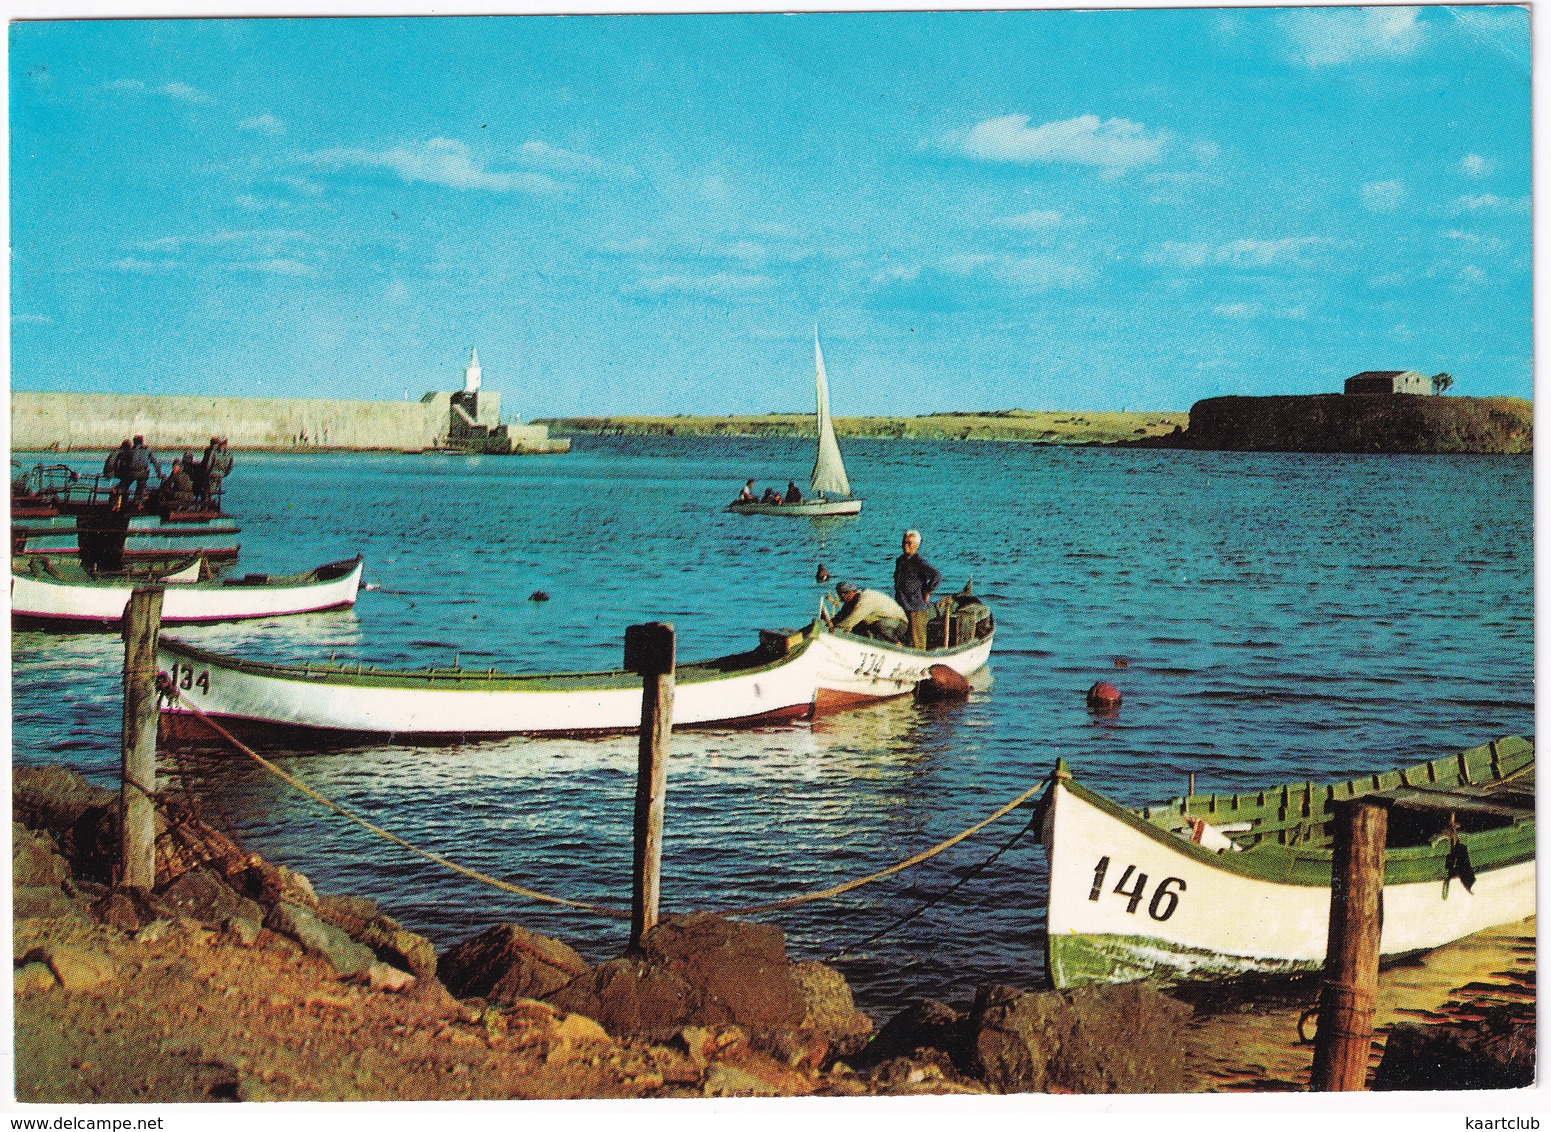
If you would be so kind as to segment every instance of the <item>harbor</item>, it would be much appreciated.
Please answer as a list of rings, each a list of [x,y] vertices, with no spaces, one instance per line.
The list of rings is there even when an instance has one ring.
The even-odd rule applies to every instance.
[[[898,513],[943,517],[922,526],[949,593],[968,583],[996,613],[997,641],[966,702],[924,706],[909,698],[750,729],[677,732],[671,739],[663,839],[662,904],[665,915],[769,904],[874,871],[970,826],[1068,761],[1108,797],[1139,807],[1186,791],[1240,793],[1293,779],[1325,781],[1456,751],[1456,737],[1532,733],[1532,703],[1501,694],[1529,632],[1527,561],[1511,538],[1528,484],[1526,462],[1343,457],[1342,530],[1390,521],[1401,498],[1468,492],[1472,518],[1450,530],[1474,569],[1413,568],[1441,512],[1423,507],[1382,545],[1352,535],[1316,570],[1297,548],[1332,533],[1337,507],[1308,504],[1328,458],[1240,455],[1228,476],[1195,454],[1011,446],[990,484],[958,446],[921,443],[899,462],[900,441],[847,440],[846,460],[866,470],[867,509],[855,517],[799,522],[727,514],[703,485],[741,483],[744,470],[788,468],[812,450],[802,441],[585,438],[562,469],[468,457],[424,466],[408,456],[252,455],[241,463],[241,494],[228,498],[245,531],[239,571],[280,569],[303,553],[362,553],[367,587],[350,610],[205,626],[167,626],[166,635],[251,661],[467,672],[618,669],[624,626],[671,617],[682,663],[747,647],[756,630],[793,631],[808,623],[829,584],[814,581],[814,567],[886,589]],[[527,736],[424,748],[393,741],[265,746],[264,754],[335,803],[375,816],[400,837],[526,887],[605,907],[628,903],[634,737]],[[833,899],[752,917],[781,927],[792,960],[830,959],[877,1025],[924,997],[965,1007],[988,981],[1035,989],[1045,984],[1046,862],[1032,835],[960,882],[1028,821],[1025,812],[899,875]],[[308,875],[320,890],[364,893],[441,950],[499,922],[517,922],[603,962],[623,944],[619,922],[516,897],[410,857],[347,823],[244,759],[207,742],[190,767],[203,799],[257,852]],[[117,780],[117,669],[117,635],[16,632],[13,702],[19,764],[69,761],[105,787]],[[1240,1032],[1209,1026],[1197,1085],[1211,1089],[1304,1088],[1310,1047],[1285,1025],[1290,1008],[1251,1001],[1230,1011]],[[484,521],[486,499],[552,499],[558,490],[577,508],[566,528]],[[1423,1009],[1440,1012],[1455,990],[1517,968],[1496,953],[1470,974],[1445,962]],[[1032,521],[1027,500],[1079,473],[1092,494]],[[343,510],[303,491],[325,468],[356,486]],[[606,530],[635,551],[630,577],[583,531]],[[1181,554],[1147,567],[1149,538],[1189,530]],[[1116,712],[1092,712],[1085,693],[1100,680],[1125,694]],[[1159,498],[1201,502],[1189,526],[1158,511]],[[1056,613],[1078,592],[1089,612],[1075,634]],[[1457,660],[1447,673],[1414,667],[1416,649]],[[418,543],[384,535],[434,513]],[[979,500],[974,522],[951,502],[972,482]],[[698,522],[666,533],[655,516],[687,514]],[[689,603],[679,581],[692,563],[698,585]],[[1444,700],[1420,692],[1442,678],[1452,691]],[[766,582],[748,596],[749,561]],[[1494,536],[1471,533],[1495,511]],[[918,498],[921,468],[938,487]],[[1378,647],[1376,631],[1410,647]]]

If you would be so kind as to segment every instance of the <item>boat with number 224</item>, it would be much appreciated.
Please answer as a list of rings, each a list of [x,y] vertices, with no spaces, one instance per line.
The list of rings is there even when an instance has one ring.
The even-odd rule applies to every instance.
[[[511,674],[454,667],[408,671],[340,664],[279,664],[217,654],[165,636],[160,643],[159,663],[180,690],[180,698],[163,707],[162,735],[171,740],[212,741],[215,735],[190,706],[236,734],[258,739],[304,736],[319,743],[444,742],[525,734],[579,734],[629,731],[641,726],[642,678],[623,670],[556,674]],[[676,667],[673,724],[680,727],[759,724],[808,718],[854,705],[912,693],[933,665],[944,665],[967,677],[987,664],[995,633],[990,610],[973,597],[931,627],[940,646],[923,651],[830,627],[820,619],[794,633],[761,631],[758,647],[746,652]]]

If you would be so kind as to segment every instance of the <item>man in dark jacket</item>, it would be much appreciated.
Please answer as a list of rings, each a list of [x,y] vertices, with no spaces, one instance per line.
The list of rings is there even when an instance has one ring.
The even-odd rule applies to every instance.
[[[150,472],[150,468],[154,466],[159,480],[163,475],[163,471],[154,453],[145,445],[143,436],[137,435],[133,439],[133,444],[128,457],[129,463],[129,478],[134,480],[136,489],[135,498],[136,502],[143,502],[146,494],[146,487]]]
[[[932,593],[941,583],[941,574],[917,554],[922,540],[918,530],[910,529],[903,534],[902,553],[896,560],[894,578],[896,600],[908,615],[912,648],[926,650],[926,630]]]

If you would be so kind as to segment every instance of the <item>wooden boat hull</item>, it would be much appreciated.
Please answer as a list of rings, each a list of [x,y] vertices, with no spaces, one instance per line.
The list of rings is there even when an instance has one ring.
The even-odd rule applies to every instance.
[[[164,637],[159,663],[173,674],[194,705],[235,731],[256,737],[277,738],[287,733],[350,742],[373,736],[380,741],[429,742],[526,734],[580,734],[631,731],[641,725],[641,678],[623,671],[515,676],[458,669],[408,673],[329,665],[274,665],[225,657]],[[954,649],[920,652],[814,626],[783,650],[765,649],[678,667],[675,676],[675,727],[739,726],[811,718],[815,713],[910,693],[933,663],[946,664],[967,675],[986,665],[992,643],[991,635]],[[163,737],[209,740],[209,730],[191,713],[175,704],[163,709]]]
[[[304,574],[260,580],[251,578],[169,585],[165,587],[162,623],[194,623],[259,618],[319,611],[350,606],[355,602],[359,589],[363,563],[359,556],[353,560],[329,564]],[[11,588],[12,619],[27,623],[117,626],[120,621],[132,590],[146,579],[66,580],[13,569]]]
[[[815,517],[852,515],[860,512],[863,500],[858,499],[804,501],[790,504],[768,504],[757,502],[734,502],[728,506],[727,511],[748,515],[782,515],[790,517]]]
[[[1329,851],[1258,845],[1243,852],[1212,852],[1101,798],[1057,773],[1044,807],[1043,834],[1051,874],[1047,921],[1047,973],[1056,988],[1144,979],[1163,983],[1316,970],[1323,965],[1327,946],[1331,872]],[[1475,856],[1476,881],[1469,891],[1458,878],[1445,882],[1448,841],[1387,853],[1381,955],[1390,958],[1426,951],[1494,925],[1518,921],[1535,913],[1534,819],[1486,834],[1461,837]]]

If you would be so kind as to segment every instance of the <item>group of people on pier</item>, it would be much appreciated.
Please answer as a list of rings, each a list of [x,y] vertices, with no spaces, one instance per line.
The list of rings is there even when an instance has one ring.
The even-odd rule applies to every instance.
[[[108,454],[103,467],[104,478],[116,481],[110,493],[116,502],[142,505],[147,501],[150,472],[154,468],[160,482],[156,491],[159,504],[171,510],[209,509],[212,505],[218,508],[224,479],[231,473],[234,463],[226,437],[212,436],[201,457],[197,461],[191,449],[173,461],[165,474],[156,455],[145,443],[143,436],[136,435]]]

